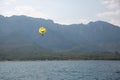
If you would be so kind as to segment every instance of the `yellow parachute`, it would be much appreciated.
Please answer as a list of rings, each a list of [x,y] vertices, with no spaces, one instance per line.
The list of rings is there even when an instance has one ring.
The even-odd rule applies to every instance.
[[[40,27],[39,29],[39,33],[43,36],[47,31],[48,30],[44,27]]]

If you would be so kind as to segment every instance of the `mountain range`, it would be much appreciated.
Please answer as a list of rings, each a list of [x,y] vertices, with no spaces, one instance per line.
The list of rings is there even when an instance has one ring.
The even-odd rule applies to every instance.
[[[1,15],[0,16],[0,53],[22,53],[27,51],[28,53],[37,52],[43,52],[48,51],[46,52],[53,51],[73,51],[88,52],[113,52],[117,51],[120,52],[120,26],[118,26],[111,24],[107,22],[102,21],[90,22],[87,24],[80,24],[62,25],[63,24],[54,23],[52,20],[39,18],[34,18],[26,16],[20,15],[22,16],[17,16],[5,17]],[[46,27],[47,31],[45,35],[43,37],[38,31],[38,29],[42,26]]]

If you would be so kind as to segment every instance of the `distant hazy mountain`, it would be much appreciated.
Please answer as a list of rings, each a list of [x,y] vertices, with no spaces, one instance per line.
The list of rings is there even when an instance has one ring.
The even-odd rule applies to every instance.
[[[8,52],[14,53],[16,50],[16,52],[28,51],[32,49],[36,51],[38,50],[43,51],[55,50],[56,52],[57,50],[64,51],[105,51],[120,51],[120,27],[116,26],[106,22],[101,21],[91,22],[87,24],[81,24],[63,25],[54,23],[52,20],[47,20],[39,18],[35,18],[23,16],[16,16],[8,17],[0,16],[0,49],[1,53],[2,51],[7,53]],[[45,26],[47,29],[47,33],[43,36],[41,36],[38,32],[38,30],[40,26]]]

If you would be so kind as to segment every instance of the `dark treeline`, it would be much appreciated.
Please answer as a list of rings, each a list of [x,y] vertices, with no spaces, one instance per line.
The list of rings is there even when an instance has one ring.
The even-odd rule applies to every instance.
[[[32,52],[26,53],[28,52],[24,53],[26,52],[20,53],[21,52],[17,53],[16,52],[10,53],[0,53],[0,59],[1,61],[10,60],[10,61],[15,60],[13,61],[20,60],[120,60],[120,53],[118,52],[110,53],[112,52],[71,52],[73,51],[65,52],[61,52],[63,51],[57,52],[48,51],[42,52],[42,51],[38,53],[34,52]]]

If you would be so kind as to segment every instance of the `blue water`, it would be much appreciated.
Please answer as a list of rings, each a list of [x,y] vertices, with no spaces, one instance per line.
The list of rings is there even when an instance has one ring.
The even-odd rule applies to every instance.
[[[120,80],[120,61],[98,61],[86,61],[82,60],[84,61],[28,61],[24,62],[12,61],[0,62],[0,80]]]

